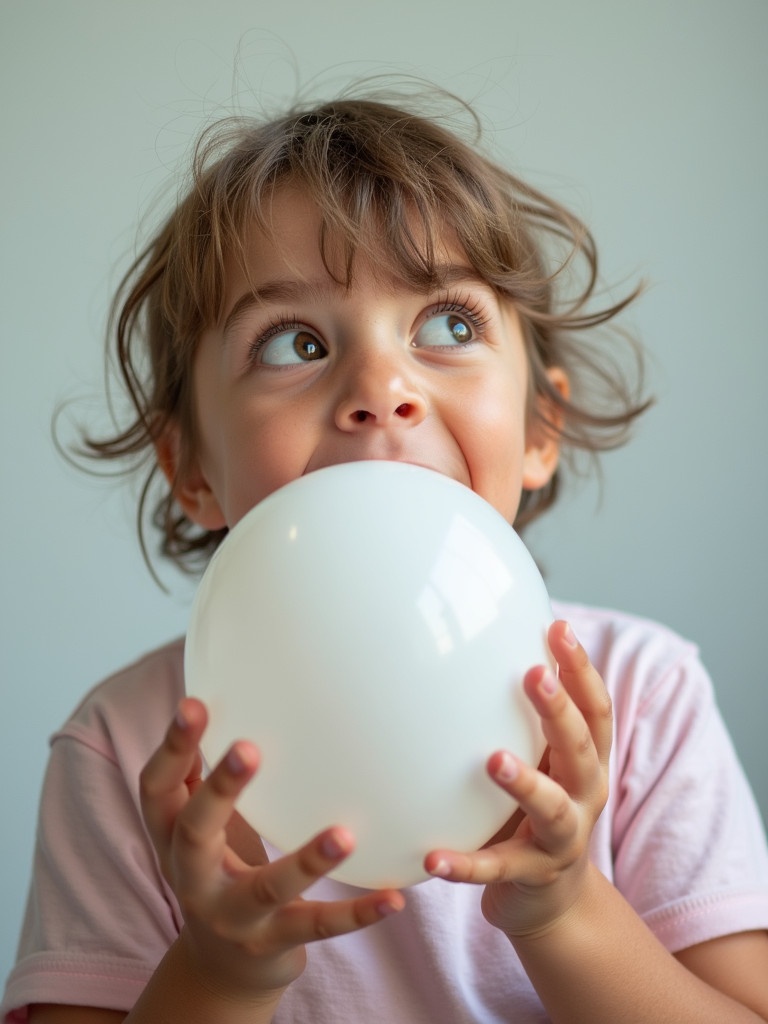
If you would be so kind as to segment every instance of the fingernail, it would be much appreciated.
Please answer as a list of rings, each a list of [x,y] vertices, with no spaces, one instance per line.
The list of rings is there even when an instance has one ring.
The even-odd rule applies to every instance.
[[[383,901],[376,906],[377,911],[381,917],[385,917],[390,916],[399,912],[401,907],[393,905],[391,902]]]
[[[514,781],[517,777],[519,773],[519,769],[515,760],[507,752],[500,756],[498,765],[495,772],[495,777],[498,781],[506,783]]]
[[[182,731],[188,730],[190,724],[180,705],[176,711],[174,718],[176,726]]]
[[[229,751],[226,756],[225,762],[228,769],[233,775],[238,775],[243,773],[246,768],[246,764],[242,756],[237,747],[232,747]]]
[[[563,640],[567,646],[573,649],[578,648],[578,642],[576,637],[570,624],[566,622],[566,626],[563,632]]]
[[[329,859],[337,859],[348,852],[346,848],[335,833],[330,833],[321,839],[320,848],[323,855]]]
[[[439,859],[436,863],[430,870],[430,874],[445,878],[450,876],[450,864],[444,859]]]
[[[545,668],[539,682],[539,689],[541,693],[548,697],[552,696],[557,692],[558,686],[557,680],[553,673],[550,669]]]

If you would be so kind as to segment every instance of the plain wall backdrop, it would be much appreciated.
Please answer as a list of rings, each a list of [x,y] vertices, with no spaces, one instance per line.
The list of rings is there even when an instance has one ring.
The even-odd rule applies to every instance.
[[[658,401],[629,447],[604,459],[604,484],[574,484],[556,509],[527,538],[558,597],[617,607],[662,620],[699,643],[736,744],[764,813],[768,817],[768,704],[765,667],[768,572],[765,537],[768,350],[768,200],[768,5],[762,0],[650,0],[643,4],[594,0],[501,0],[285,1],[280,4],[199,0],[0,0],[0,222],[2,229],[0,305],[2,464],[0,802],[0,975],[12,962],[29,873],[36,808],[49,735],[90,685],[140,652],[184,630],[191,587],[169,571],[170,597],[159,591],[143,565],[135,535],[131,488],[88,478],[64,463],[51,442],[51,413],[61,400],[85,395],[84,411],[98,417],[104,323],[110,294],[133,249],[136,228],[204,121],[237,105],[242,111],[284,100],[321,73],[323,96],[357,77],[384,71],[419,74],[470,99],[484,118],[495,153],[583,215],[596,232],[608,281],[648,280],[651,288],[627,319],[650,349],[649,384]]]

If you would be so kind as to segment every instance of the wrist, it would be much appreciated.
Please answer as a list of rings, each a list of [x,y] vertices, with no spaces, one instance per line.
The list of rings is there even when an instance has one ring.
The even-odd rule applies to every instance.
[[[222,972],[216,969],[216,965],[198,957],[189,942],[189,936],[183,933],[170,948],[156,970],[139,999],[126,1019],[126,1024],[156,1024],[160,1022],[183,1021],[188,1024],[265,1024],[272,1021],[284,988],[269,988],[233,982],[232,972]]]
[[[596,870],[588,859],[584,858],[554,880],[542,885],[515,882],[486,886],[482,900],[483,913],[488,922],[501,931],[514,945],[538,939],[567,926],[569,921],[576,919],[587,910],[599,885],[595,877]]]
[[[591,862],[586,861],[566,877],[561,877],[548,892],[534,889],[528,893],[528,899],[518,900],[513,912],[497,925],[516,948],[520,945],[532,944],[579,926],[579,921],[590,917],[590,909],[597,900],[603,878]]]
[[[186,924],[179,935],[177,956],[184,974],[193,979],[202,996],[220,1004],[237,1005],[254,1015],[252,1019],[259,1022],[269,1022],[287,987],[301,971],[276,963],[266,964],[244,950],[230,949],[213,953],[200,944]]]

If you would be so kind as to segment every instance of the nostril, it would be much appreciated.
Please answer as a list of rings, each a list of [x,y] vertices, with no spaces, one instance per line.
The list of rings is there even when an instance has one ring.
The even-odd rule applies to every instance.
[[[358,423],[364,423],[370,418],[376,420],[376,416],[367,410],[363,409],[358,409],[353,412],[351,418]],[[409,403],[401,403],[394,411],[394,415],[404,418],[409,418],[414,407]]]

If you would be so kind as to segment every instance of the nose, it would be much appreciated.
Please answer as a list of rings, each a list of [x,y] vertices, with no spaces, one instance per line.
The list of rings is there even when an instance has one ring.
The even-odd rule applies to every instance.
[[[335,423],[341,430],[350,431],[380,427],[394,428],[415,426],[423,420],[427,411],[426,399],[421,389],[407,375],[407,370],[402,361],[392,354],[373,353],[369,351],[360,355],[346,371],[343,390],[335,412]]]

